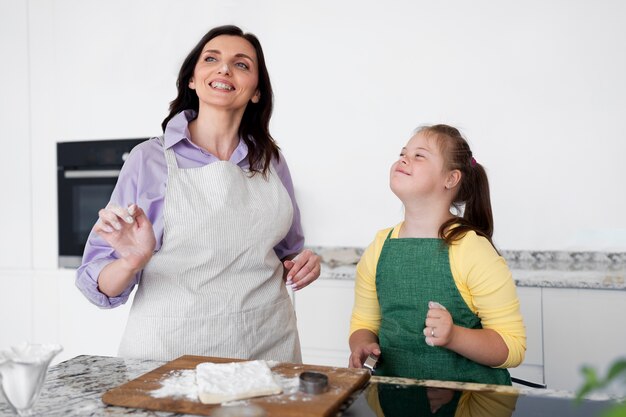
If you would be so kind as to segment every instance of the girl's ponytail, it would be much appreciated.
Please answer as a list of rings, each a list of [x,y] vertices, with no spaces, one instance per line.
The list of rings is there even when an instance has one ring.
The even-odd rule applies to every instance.
[[[488,179],[484,167],[472,158],[474,166],[471,166],[464,181],[462,180],[461,188],[458,193],[453,205],[458,208],[463,205],[463,213],[461,226],[451,230],[442,236],[449,245],[468,230],[473,230],[478,234],[487,238],[493,244],[492,240],[493,232],[493,219]],[[461,191],[465,191],[463,198],[461,198]],[[445,228],[439,232],[445,233]]]

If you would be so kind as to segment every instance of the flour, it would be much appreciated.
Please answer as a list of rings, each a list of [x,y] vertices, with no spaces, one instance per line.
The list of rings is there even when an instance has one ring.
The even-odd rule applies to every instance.
[[[274,378],[278,384],[282,387],[283,394],[292,394],[299,391],[299,376],[289,378],[279,374],[274,374]]]
[[[266,363],[268,367],[273,368],[280,364],[280,362],[273,360],[265,360]]]
[[[199,393],[198,376],[196,370],[179,370],[170,372],[161,382],[161,387],[150,392],[151,396],[157,398],[173,397],[174,398],[183,398],[190,401],[199,402]],[[273,382],[281,388],[283,399],[295,400],[294,395],[298,395],[299,391],[299,376],[287,377],[277,373],[270,373]],[[267,375],[259,377],[259,375],[248,373],[248,379],[260,381],[267,381]],[[222,405],[243,405],[248,403],[246,401],[236,400],[223,402]],[[232,383],[218,387],[224,391],[233,390]],[[279,362],[271,361],[265,362],[269,368],[277,366]],[[204,378],[201,375],[200,379]]]
[[[183,397],[192,401],[198,401],[198,387],[196,381],[196,374],[195,370],[181,370],[171,372],[167,378],[161,381],[162,387],[149,393],[155,398],[174,397]]]
[[[201,402],[210,404],[269,395],[280,394],[283,390],[276,382],[269,367],[265,361],[257,360],[253,361],[226,363],[215,363],[207,362],[198,364],[196,368],[196,379],[198,386],[198,394]]]

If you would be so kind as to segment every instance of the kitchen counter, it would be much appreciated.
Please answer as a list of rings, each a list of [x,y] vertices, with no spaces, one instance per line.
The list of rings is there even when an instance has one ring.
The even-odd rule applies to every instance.
[[[502,255],[506,260],[517,286],[522,287],[599,289],[618,290],[626,290],[626,253],[596,252],[527,251],[501,251]],[[320,279],[341,280],[354,280],[356,265],[363,251],[361,248],[345,248],[315,247],[311,249],[322,256],[322,265]]]
[[[366,389],[356,394],[340,411],[341,416],[367,416],[396,415],[396,411],[386,411],[390,403],[406,412],[429,406],[427,398],[432,398],[434,393],[444,407],[451,408],[451,415],[465,415],[471,412],[493,417],[501,416],[560,415],[593,417],[614,404],[606,397],[597,396],[584,402],[579,406],[574,406],[571,393],[526,388],[500,387],[478,384],[467,384],[438,381],[418,381],[395,378],[382,378],[374,377]],[[109,406],[101,402],[101,395],[108,390],[123,384],[160,366],[164,362],[81,355],[50,368],[40,397],[34,408],[35,415],[54,416],[114,416],[155,417],[181,416],[182,414]],[[3,398],[0,402],[0,417],[13,415]],[[471,406],[483,408],[472,410]],[[488,408],[490,403],[495,408]]]

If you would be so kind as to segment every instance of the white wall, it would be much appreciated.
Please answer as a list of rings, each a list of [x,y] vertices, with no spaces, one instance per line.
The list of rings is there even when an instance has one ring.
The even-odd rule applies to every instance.
[[[3,200],[0,206],[0,268],[12,269],[31,266],[31,237],[32,229],[31,216],[31,166],[30,159],[31,149],[29,99],[29,62],[28,45],[29,35],[27,2],[15,0],[0,0],[0,128],[2,132],[0,156],[0,194]]]
[[[626,230],[620,211],[626,204],[622,168],[626,147],[622,124],[626,109],[626,28],[623,24],[626,4],[620,1],[473,1],[315,1],[301,2],[267,1],[65,0],[1,0],[0,13],[2,65],[0,69],[2,138],[1,183],[6,197],[0,218],[2,268],[48,269],[56,266],[56,209],[55,146],[56,141],[132,137],[156,134],[173,96],[176,71],[187,52],[211,26],[233,22],[258,35],[264,46],[277,100],[272,128],[288,159],[296,185],[309,245],[366,246],[378,229],[397,222],[402,215],[401,205],[388,189],[388,168],[415,127],[424,123],[448,122],[461,128],[490,174],[496,225],[496,242],[502,249],[573,250],[626,250]]]

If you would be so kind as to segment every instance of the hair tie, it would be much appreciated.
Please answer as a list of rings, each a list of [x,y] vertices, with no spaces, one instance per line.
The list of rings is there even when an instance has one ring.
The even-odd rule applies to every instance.
[[[470,161],[470,165],[472,168],[476,166],[477,163],[474,157],[471,157]]]

